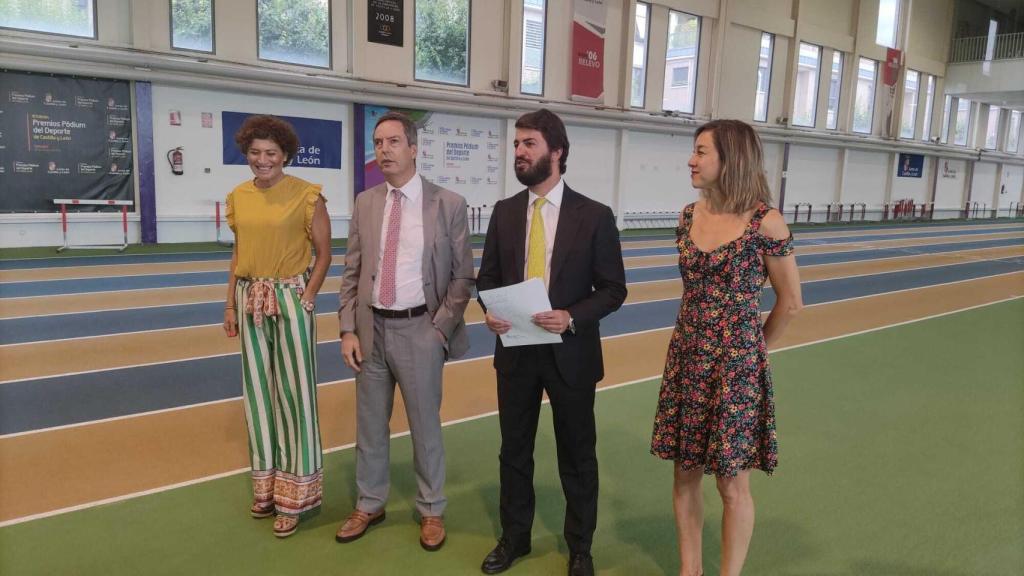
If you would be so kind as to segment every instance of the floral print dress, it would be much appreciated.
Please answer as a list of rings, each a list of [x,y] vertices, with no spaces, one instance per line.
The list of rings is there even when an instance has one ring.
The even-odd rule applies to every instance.
[[[761,256],[785,256],[792,253],[792,237],[782,240],[770,239],[759,232],[761,221],[770,208],[763,204],[757,209],[741,237],[710,252],[702,252],[690,239],[694,205],[685,206],[681,225],[677,230],[677,246],[680,253],[679,264],[684,286],[681,307],[669,346],[655,420],[651,452],[661,458],[675,460],[685,471],[703,466],[705,473],[729,478],[746,469],[757,468],[770,474],[777,466],[777,444],[772,385],[759,311],[760,295],[768,273]]]

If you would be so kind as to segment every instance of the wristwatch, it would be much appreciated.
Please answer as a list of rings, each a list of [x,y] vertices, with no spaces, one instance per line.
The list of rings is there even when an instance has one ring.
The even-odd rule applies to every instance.
[[[568,325],[568,330],[571,334],[575,335],[576,333],[576,328],[574,320],[570,315]]]

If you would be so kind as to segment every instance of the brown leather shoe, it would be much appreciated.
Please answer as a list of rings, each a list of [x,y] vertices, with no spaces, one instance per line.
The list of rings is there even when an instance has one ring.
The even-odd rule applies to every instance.
[[[346,520],[339,528],[336,534],[336,541],[343,543],[351,542],[363,536],[370,526],[380,523],[385,519],[385,510],[374,513],[368,513],[355,509]]]
[[[428,551],[437,551],[442,547],[446,539],[446,532],[442,516],[424,516],[421,520],[421,531],[420,542],[422,547]]]

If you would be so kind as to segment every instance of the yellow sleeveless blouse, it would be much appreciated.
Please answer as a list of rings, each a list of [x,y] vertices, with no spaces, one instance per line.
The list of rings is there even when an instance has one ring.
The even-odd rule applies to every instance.
[[[226,220],[235,235],[237,254],[235,276],[245,278],[287,278],[301,274],[309,267],[312,257],[312,222],[316,201],[321,198],[322,186],[291,176],[286,175],[280,182],[269,188],[257,188],[251,180],[237,186],[226,198]]]

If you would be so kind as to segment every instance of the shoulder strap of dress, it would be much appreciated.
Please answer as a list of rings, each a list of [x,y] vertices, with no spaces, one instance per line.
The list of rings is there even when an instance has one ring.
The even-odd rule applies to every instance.
[[[767,204],[761,203],[756,209],[748,225],[749,229],[754,232],[758,231],[764,217],[771,209]]]
[[[682,227],[689,228],[692,222],[695,203],[690,203],[684,207],[682,214]]]

